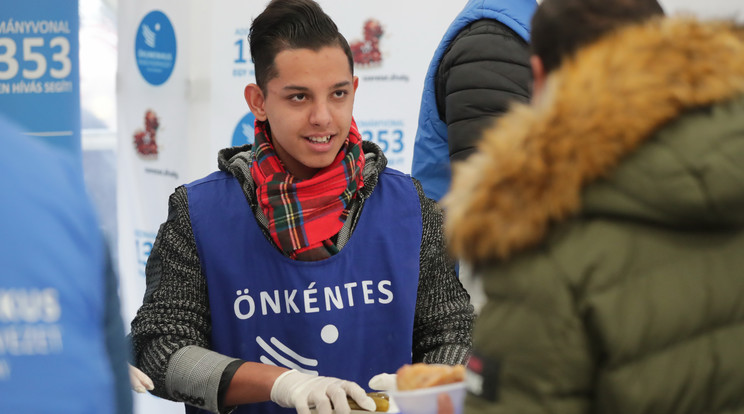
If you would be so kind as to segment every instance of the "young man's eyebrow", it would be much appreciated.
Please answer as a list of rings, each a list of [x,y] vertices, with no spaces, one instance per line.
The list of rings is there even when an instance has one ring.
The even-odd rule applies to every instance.
[[[284,90],[304,92],[311,90],[307,87],[296,85],[288,85],[281,88]],[[342,81],[332,85],[330,89],[335,89],[345,87],[347,87],[351,85],[351,81]]]
[[[292,91],[301,91],[299,92],[309,91],[309,88],[301,86],[291,85],[287,85],[282,88],[283,90]]]
[[[331,89],[346,87],[351,85],[351,82],[349,81],[341,81],[343,82],[339,82],[333,85]]]

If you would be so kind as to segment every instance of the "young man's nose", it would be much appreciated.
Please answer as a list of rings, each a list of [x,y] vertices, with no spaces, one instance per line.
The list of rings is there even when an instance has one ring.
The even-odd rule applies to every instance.
[[[310,114],[310,122],[314,125],[324,126],[331,122],[331,117],[330,108],[327,102],[316,102],[313,106],[312,110]]]

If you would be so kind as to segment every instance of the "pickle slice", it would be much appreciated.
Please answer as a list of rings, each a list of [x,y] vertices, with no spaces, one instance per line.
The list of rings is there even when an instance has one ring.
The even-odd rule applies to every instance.
[[[380,392],[371,392],[366,394],[375,401],[376,407],[375,412],[387,412],[389,408],[389,398],[388,394]],[[363,410],[353,399],[347,396],[347,398],[349,405],[352,410]]]

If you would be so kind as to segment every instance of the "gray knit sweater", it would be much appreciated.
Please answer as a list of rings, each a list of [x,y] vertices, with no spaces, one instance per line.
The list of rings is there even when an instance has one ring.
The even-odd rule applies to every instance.
[[[176,401],[182,401],[216,412],[221,405],[219,399],[220,380],[224,389],[226,385],[224,374],[229,365],[235,367],[237,359],[211,351],[211,323],[206,281],[200,264],[189,216],[187,191],[182,185],[170,196],[168,220],[161,225],[146,267],[147,288],[143,303],[131,325],[135,364],[154,380],[154,395]],[[455,364],[464,362],[470,352],[473,311],[468,295],[456,277],[452,259],[446,254],[442,229],[442,212],[435,202],[426,198],[419,183],[413,179],[421,201],[423,231],[420,250],[420,271],[417,301],[414,320],[412,357],[414,362]],[[380,148],[370,142],[363,142],[363,148],[366,158],[363,187],[351,203],[349,217],[337,238],[337,246],[341,250],[351,235],[365,203],[376,186],[379,174],[385,167],[387,162]],[[247,199],[269,242],[274,244],[266,229],[266,219],[257,203],[253,181],[250,175],[250,145],[221,150],[218,159],[219,168],[232,174],[241,184]]]

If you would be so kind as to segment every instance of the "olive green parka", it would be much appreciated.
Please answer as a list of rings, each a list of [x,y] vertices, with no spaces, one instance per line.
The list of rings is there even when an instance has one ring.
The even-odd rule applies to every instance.
[[[478,154],[456,167],[452,189],[443,202],[447,210],[446,232],[455,255],[474,264],[488,299],[476,322],[465,413],[570,413],[665,414],[744,413],[744,38],[742,30],[728,23],[702,22],[689,18],[663,18],[615,32],[584,48],[547,78],[545,92],[531,105],[517,105],[481,141]]]

